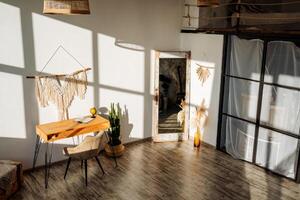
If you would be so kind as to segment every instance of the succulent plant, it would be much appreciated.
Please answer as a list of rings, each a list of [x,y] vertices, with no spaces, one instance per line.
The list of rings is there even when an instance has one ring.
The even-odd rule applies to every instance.
[[[120,107],[119,104],[119,103],[115,105],[114,103],[111,103],[109,112],[109,116],[110,126],[111,126],[109,132],[110,139],[109,144],[113,146],[118,145],[121,143],[120,138],[120,124],[121,112],[122,112]]]

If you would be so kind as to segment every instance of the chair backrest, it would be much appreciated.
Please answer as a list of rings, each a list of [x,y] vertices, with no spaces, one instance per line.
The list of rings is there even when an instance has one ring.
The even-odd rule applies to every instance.
[[[77,147],[79,151],[81,151],[82,152],[78,155],[83,158],[88,158],[93,157],[98,155],[100,151],[100,147],[101,145],[104,132],[102,132],[104,131],[100,132],[95,136],[89,136],[85,137],[84,141],[80,144]]]
[[[84,141],[74,148],[73,149],[73,157],[78,157],[82,159],[88,159],[90,158],[98,155],[100,151],[100,145],[101,145],[104,132],[100,132],[95,136],[89,136],[85,137]]]
[[[99,132],[96,136],[92,137],[94,138],[93,146],[92,144],[92,149],[96,149],[98,150],[97,153],[101,152],[100,151],[100,146],[101,146],[104,133],[102,130],[101,132]]]

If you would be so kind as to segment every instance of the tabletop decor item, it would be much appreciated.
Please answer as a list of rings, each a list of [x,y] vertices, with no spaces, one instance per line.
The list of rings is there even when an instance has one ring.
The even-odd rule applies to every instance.
[[[109,114],[108,118],[109,118],[110,123],[110,127],[108,133],[108,138],[109,140],[105,147],[105,151],[108,156],[113,157],[117,157],[122,155],[125,149],[125,148],[120,139],[120,121],[122,113],[121,109],[118,103],[116,106],[113,102],[110,107]]]
[[[94,118],[95,118],[98,111],[96,111],[98,110],[94,107],[90,109],[91,117]]]

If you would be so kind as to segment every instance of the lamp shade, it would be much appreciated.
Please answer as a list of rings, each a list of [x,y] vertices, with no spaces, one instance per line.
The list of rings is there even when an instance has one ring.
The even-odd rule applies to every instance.
[[[66,15],[81,14],[90,14],[89,0],[44,0],[44,6],[43,13],[46,14],[62,14]]]
[[[197,0],[197,6],[200,7],[213,7],[218,6],[220,5],[219,0]]]

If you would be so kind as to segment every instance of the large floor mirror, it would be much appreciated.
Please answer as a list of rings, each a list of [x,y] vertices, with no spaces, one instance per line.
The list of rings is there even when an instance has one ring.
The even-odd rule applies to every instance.
[[[190,52],[170,51],[157,51],[155,59],[155,81],[154,116],[154,141],[158,142],[169,141],[178,141],[187,139],[188,131],[187,125],[188,119],[189,108],[188,104],[189,100],[189,84],[190,56]]]

